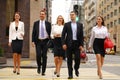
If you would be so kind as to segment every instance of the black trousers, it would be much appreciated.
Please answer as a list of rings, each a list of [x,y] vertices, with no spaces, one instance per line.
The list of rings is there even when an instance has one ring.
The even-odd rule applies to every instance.
[[[67,56],[67,60],[68,72],[68,74],[69,76],[73,76],[73,70],[72,65],[73,67],[73,62],[72,62],[74,58],[75,65],[74,63],[74,69],[77,71],[79,69],[80,63],[80,51],[79,46],[77,41],[73,41],[70,48],[69,45],[66,51]]]
[[[47,45],[48,39],[44,39],[46,40],[38,40],[36,44],[36,59],[38,68],[40,68],[40,70],[42,66],[42,74],[43,72],[44,74],[46,70],[47,58],[47,52],[48,48]]]

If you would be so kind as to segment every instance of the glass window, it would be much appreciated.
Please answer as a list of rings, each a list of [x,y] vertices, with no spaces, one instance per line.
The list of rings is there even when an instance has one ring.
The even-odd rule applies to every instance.
[[[109,19],[109,13],[107,16],[107,19]]]
[[[104,8],[104,13],[106,13],[106,8]]]
[[[107,10],[111,9],[110,8],[109,4],[108,6],[107,4]]]
[[[111,27],[113,27],[113,22],[110,22]]]
[[[113,17],[113,12],[111,12],[111,17]]]
[[[120,12],[120,6],[119,8],[119,14]]]
[[[113,1],[111,4],[111,9],[113,6]]]
[[[107,24],[107,27],[109,27],[109,24]]]
[[[102,2],[102,7],[103,5],[103,0]]]
[[[106,15],[104,18],[105,22],[106,20]]]
[[[117,20],[114,20],[114,24],[116,27],[117,23]]]
[[[114,5],[117,5],[117,0],[114,0]]]
[[[114,15],[117,15],[117,10],[114,10]]]
[[[119,25],[120,23],[120,17],[118,21],[119,21]]]
[[[101,14],[103,15],[104,11],[103,13],[103,9]]]

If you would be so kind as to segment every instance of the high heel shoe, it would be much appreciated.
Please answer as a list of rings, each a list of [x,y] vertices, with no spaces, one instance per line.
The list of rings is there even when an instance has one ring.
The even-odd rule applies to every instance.
[[[99,79],[103,79],[102,75],[99,75]]]
[[[98,73],[99,75],[98,74],[99,78],[99,79],[103,79],[102,74],[103,73]]]
[[[17,75],[20,75],[19,71],[18,73],[17,71]]]
[[[60,74],[58,72],[56,76],[59,77],[60,77]]]
[[[58,72],[54,71],[54,75],[58,74],[56,73]]]
[[[13,69],[13,73],[16,73],[15,69],[14,71]]]

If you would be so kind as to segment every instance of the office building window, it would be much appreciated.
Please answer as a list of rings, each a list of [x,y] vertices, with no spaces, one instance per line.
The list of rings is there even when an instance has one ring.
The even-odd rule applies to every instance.
[[[109,24],[107,24],[108,29],[109,28]]]
[[[113,22],[110,22],[110,27],[113,27]]]
[[[100,6],[103,6],[103,2],[102,0],[102,5]]]
[[[106,20],[106,15],[104,18],[105,22]]]
[[[114,5],[117,5],[117,0],[114,0]]]
[[[106,8],[104,8],[104,13],[106,13]]]
[[[113,6],[113,1],[111,4],[111,9]]]
[[[107,5],[107,10],[109,10],[109,5]]]
[[[116,17],[117,13],[117,10],[114,10],[114,14]]]
[[[111,17],[113,17],[113,12],[111,12]]]
[[[107,19],[109,19],[109,13],[107,16]]]
[[[118,25],[117,24],[117,20],[114,20],[114,26]]]
[[[120,17],[118,21],[119,23],[120,25]]]
[[[104,12],[103,9],[101,14],[103,15]]]
[[[120,6],[119,8],[119,14],[120,12]]]

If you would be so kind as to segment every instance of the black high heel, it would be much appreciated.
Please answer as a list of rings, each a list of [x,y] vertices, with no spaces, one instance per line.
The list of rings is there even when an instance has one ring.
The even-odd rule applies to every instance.
[[[20,75],[19,71],[18,73],[17,71],[17,75]]]
[[[60,73],[58,72],[56,76],[59,77],[60,77]]]
[[[16,73],[15,69],[13,72],[14,73]]]

